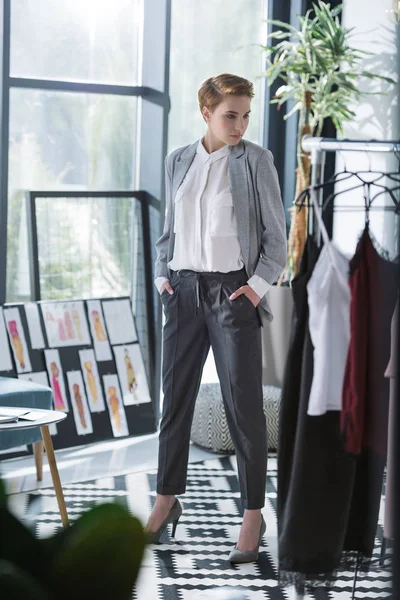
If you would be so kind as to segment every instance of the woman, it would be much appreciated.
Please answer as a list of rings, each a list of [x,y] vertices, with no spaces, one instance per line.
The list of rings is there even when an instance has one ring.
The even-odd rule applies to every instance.
[[[266,293],[282,272],[286,261],[286,227],[278,180],[271,153],[255,144],[242,139],[248,126],[251,101],[254,95],[252,83],[235,75],[223,74],[207,79],[198,91],[199,106],[207,127],[204,137],[193,144],[174,150],[166,159],[166,213],[163,233],[157,242],[156,277],[155,283],[160,293],[166,318],[163,333],[163,415],[160,428],[157,498],[146,527],[150,540],[156,542],[169,523],[173,523],[173,536],[183,509],[175,496],[185,492],[191,423],[203,368],[210,346],[213,350],[229,427],[236,451],[240,486],[244,517],[239,539],[228,559],[232,562],[249,562],[256,559],[265,527],[261,512],[264,505],[267,463],[266,425],[263,410],[262,377],[261,325],[272,320]]]

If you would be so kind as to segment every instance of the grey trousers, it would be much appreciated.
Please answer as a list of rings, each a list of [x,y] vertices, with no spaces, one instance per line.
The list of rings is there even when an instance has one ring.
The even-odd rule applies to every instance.
[[[262,375],[261,325],[257,310],[244,294],[233,300],[228,299],[232,293],[248,281],[244,270],[227,273],[198,273],[187,270],[175,271],[170,281],[175,294],[162,291],[161,298],[166,318],[163,333],[163,389],[164,395],[163,414],[160,426],[157,489],[157,493],[164,495],[177,495],[185,492],[191,427],[195,403],[199,388],[204,365],[211,345],[213,351],[230,432],[236,451],[242,507],[249,509],[258,509],[264,507],[267,461],[267,439],[266,424],[263,408]]]

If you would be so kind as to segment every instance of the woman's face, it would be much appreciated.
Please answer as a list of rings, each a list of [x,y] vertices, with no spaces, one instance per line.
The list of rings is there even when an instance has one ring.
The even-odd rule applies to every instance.
[[[240,141],[247,129],[249,122],[251,99],[247,96],[228,96],[211,112],[207,107],[203,107],[202,113],[207,123],[209,129],[217,140],[229,145],[237,145]]]

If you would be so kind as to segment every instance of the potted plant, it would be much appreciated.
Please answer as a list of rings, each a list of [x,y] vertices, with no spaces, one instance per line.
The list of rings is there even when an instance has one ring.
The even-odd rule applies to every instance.
[[[69,527],[50,537],[43,539],[37,539],[30,530],[8,510],[4,483],[0,480],[0,597],[12,600],[110,600],[130,600],[141,562],[145,545],[145,536],[141,523],[129,513],[127,509],[118,503],[101,504],[90,509],[81,516]]]
[[[353,30],[342,26],[339,17],[343,5],[332,8],[329,3],[320,0],[303,16],[299,16],[300,28],[274,19],[267,21],[280,29],[271,33],[266,37],[277,42],[274,46],[262,46],[267,54],[268,68],[264,74],[270,85],[279,78],[282,82],[271,102],[277,104],[278,108],[288,101],[294,102],[293,108],[285,115],[284,120],[299,112],[297,143],[296,196],[310,184],[310,155],[301,149],[302,138],[306,134],[320,136],[326,118],[330,118],[338,131],[343,135],[343,123],[356,117],[352,107],[366,93],[360,92],[360,81],[364,78],[379,79],[389,83],[396,83],[390,78],[364,71],[362,67],[363,58],[371,53],[358,49],[351,45]],[[286,275],[290,281],[296,275],[307,235],[307,210],[297,211],[292,206]]]

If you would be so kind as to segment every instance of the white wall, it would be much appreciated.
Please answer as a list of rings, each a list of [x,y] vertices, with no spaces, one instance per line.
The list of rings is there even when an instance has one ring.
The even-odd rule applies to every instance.
[[[400,25],[393,24],[389,19],[386,11],[392,7],[392,0],[381,0],[366,4],[365,0],[344,0],[343,17],[343,25],[348,28],[355,27],[352,45],[375,54],[364,59],[364,70],[398,79],[400,62]],[[366,92],[389,91],[388,95],[374,95],[365,97],[355,109],[356,115],[354,122],[346,125],[344,137],[349,139],[378,140],[400,140],[400,112],[399,97],[400,85],[392,86],[388,84],[364,79],[359,89]],[[353,254],[365,221],[363,212],[344,213],[336,212],[334,222],[334,238],[339,247],[346,253]],[[346,152],[345,157],[347,170],[376,169],[384,171],[397,170],[398,162],[393,155],[370,153]],[[370,214],[371,230],[379,243],[393,255],[395,251],[396,219],[392,213],[380,211]],[[358,191],[341,195],[336,202],[351,205],[363,204],[362,192]],[[337,169],[343,170],[343,154],[337,156]],[[382,202],[390,203],[387,197],[381,196]]]

